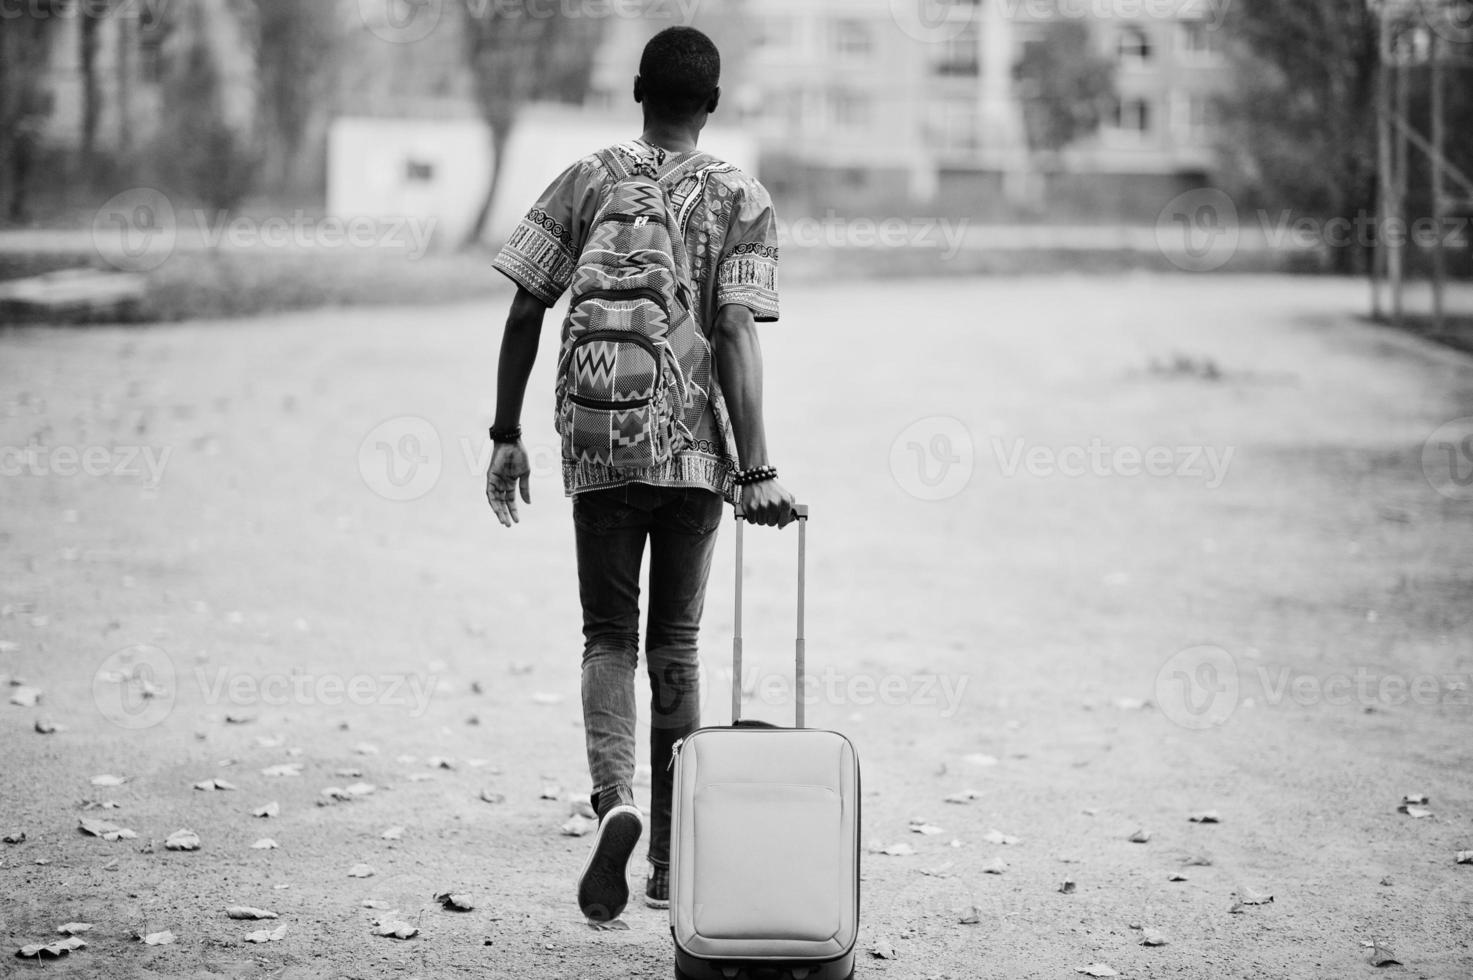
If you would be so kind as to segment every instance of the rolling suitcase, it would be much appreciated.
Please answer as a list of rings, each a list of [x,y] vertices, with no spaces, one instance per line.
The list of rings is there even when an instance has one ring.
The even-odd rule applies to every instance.
[[[799,507],[796,667],[796,728],[789,729],[741,720],[742,634],[742,514],[738,511],[736,533],[736,605],[733,646],[732,727],[698,728],[677,745],[674,758],[670,912],[677,980],[837,980],[853,976],[859,916],[860,777],[855,749],[840,733],[804,728],[803,680],[805,667],[804,610],[807,507]]]

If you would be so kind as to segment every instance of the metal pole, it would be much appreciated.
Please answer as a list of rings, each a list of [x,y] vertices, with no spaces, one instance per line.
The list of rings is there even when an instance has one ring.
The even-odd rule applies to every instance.
[[[1431,194],[1435,229],[1432,258],[1433,332],[1441,334],[1445,327],[1446,257],[1443,246],[1443,234],[1446,204],[1444,186],[1446,134],[1445,115],[1445,92],[1446,74],[1441,61],[1441,47],[1437,31],[1431,33],[1431,116],[1433,152],[1431,156]]]
[[[1378,222],[1382,230],[1388,224],[1391,207],[1391,112],[1389,66],[1389,35],[1388,12],[1384,2],[1380,8],[1376,98],[1378,173]],[[1373,315],[1378,321],[1383,318],[1382,283],[1389,277],[1389,257],[1384,234],[1378,233],[1373,236]]]

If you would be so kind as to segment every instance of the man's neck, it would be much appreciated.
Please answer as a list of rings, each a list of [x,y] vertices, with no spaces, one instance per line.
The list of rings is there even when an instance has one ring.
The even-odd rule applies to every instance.
[[[701,127],[693,123],[675,124],[646,117],[644,130],[641,137],[644,141],[672,152],[683,153],[694,151],[697,147]]]

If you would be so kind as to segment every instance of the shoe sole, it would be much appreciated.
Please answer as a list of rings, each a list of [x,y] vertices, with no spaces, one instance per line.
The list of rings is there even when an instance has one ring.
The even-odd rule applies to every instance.
[[[645,898],[645,903],[648,907],[656,909],[668,909],[670,905],[669,899],[662,900],[652,898],[647,895]]]
[[[643,822],[638,810],[634,806],[623,805],[612,808],[600,823],[587,859],[579,877],[578,898],[580,909],[588,919],[597,922],[611,921],[622,913],[628,902],[627,864],[642,833]]]

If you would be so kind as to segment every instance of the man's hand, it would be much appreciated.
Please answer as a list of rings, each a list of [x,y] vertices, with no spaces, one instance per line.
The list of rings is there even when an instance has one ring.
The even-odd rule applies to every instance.
[[[519,484],[522,500],[530,505],[529,481],[530,475],[530,463],[522,442],[512,443],[495,443],[487,473],[486,496],[497,518],[504,526],[510,527],[519,521],[516,499],[516,491]]]
[[[754,525],[784,527],[795,519],[794,510],[796,503],[795,497],[774,479],[741,487],[741,504],[745,520]]]

